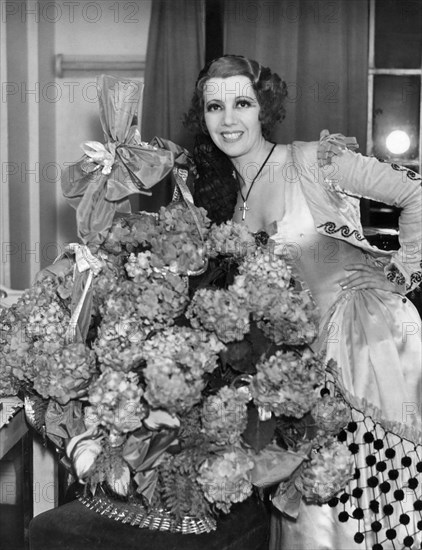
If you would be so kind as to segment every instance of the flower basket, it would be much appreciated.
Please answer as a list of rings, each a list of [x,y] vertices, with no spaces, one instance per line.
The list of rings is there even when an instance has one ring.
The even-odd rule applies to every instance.
[[[300,479],[319,481],[312,471],[311,454],[323,450],[325,459],[336,455],[336,444],[323,426],[320,391],[327,383],[326,364],[310,347],[316,335],[316,311],[309,294],[296,286],[293,273],[283,258],[274,255],[270,239],[251,235],[244,226],[231,222],[212,226],[203,209],[194,207],[188,184],[196,173],[186,152],[176,145],[156,138],[154,145],[142,143],[130,123],[134,107],[108,111],[117,99],[124,102],[124,83],[105,76],[100,81],[103,128],[110,141],[106,148],[91,144],[87,154],[64,183],[65,194],[77,209],[78,230],[83,244],[73,245],[67,252],[72,258],[72,266],[55,276],[48,274],[26,291],[16,305],[0,314],[2,349],[0,353],[0,379],[6,380],[5,386],[27,394],[26,409],[30,424],[65,451],[75,477],[86,487],[80,502],[100,513],[136,526],[185,533],[204,533],[216,528],[215,518],[259,489],[284,483],[301,488]],[[143,192],[169,173],[181,199],[162,208],[155,216],[144,212],[122,215],[127,205],[126,197],[135,191]],[[344,466],[343,483],[352,476],[351,469]],[[333,400],[342,401],[332,385]]]

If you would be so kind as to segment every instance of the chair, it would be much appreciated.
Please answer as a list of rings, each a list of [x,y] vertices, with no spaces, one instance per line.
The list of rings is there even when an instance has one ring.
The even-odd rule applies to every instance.
[[[119,548],[128,550],[267,550],[269,538],[269,515],[265,505],[254,496],[244,502],[234,505],[231,514],[221,517],[214,532],[199,535],[191,534],[174,534],[135,527],[115,521],[90,510],[77,500],[73,500],[53,510],[40,514],[31,521],[29,530],[30,550],[115,550]]]

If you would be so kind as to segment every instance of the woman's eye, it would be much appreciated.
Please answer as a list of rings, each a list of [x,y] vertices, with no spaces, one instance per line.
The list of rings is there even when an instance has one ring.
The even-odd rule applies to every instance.
[[[211,104],[207,105],[207,112],[209,112],[216,111],[221,109],[221,106],[218,104]]]
[[[251,106],[251,102],[250,102],[246,100],[240,100],[237,102],[237,106],[242,108],[249,107]]]

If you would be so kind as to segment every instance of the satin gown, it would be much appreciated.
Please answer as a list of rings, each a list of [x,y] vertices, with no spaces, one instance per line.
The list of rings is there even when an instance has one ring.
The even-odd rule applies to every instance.
[[[354,455],[359,477],[338,494],[338,504],[312,505],[302,500],[297,520],[273,513],[270,550],[328,550],[421,548],[421,511],[415,510],[414,503],[421,498],[421,473],[415,469],[422,459],[420,435],[421,379],[421,320],[414,305],[402,295],[382,290],[342,290],[338,282],[351,273],[343,269],[348,264],[377,262],[377,258],[345,241],[319,234],[299,183],[286,184],[285,199],[285,213],[272,237],[276,244],[276,253],[285,255],[296,274],[310,290],[320,312],[320,336],[315,346],[337,361],[345,388],[353,396],[358,397],[362,413],[355,411],[356,431],[348,432],[345,444],[358,443],[358,453]],[[383,448],[375,448],[371,439],[381,441]],[[395,457],[387,458],[386,451],[393,448]],[[409,488],[409,479],[418,479],[418,488],[413,480]],[[405,434],[411,441],[394,434]],[[389,474],[396,469],[399,474]],[[402,457],[407,457],[403,466]]]

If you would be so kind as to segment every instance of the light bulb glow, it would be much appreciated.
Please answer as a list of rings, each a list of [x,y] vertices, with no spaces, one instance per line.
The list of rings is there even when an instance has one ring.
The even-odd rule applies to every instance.
[[[395,130],[388,135],[386,139],[386,145],[389,151],[394,154],[403,154],[409,149],[410,145],[410,139],[407,133],[401,130]]]

